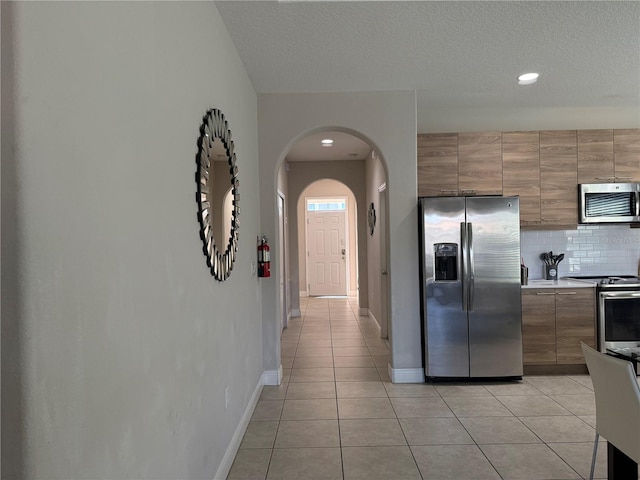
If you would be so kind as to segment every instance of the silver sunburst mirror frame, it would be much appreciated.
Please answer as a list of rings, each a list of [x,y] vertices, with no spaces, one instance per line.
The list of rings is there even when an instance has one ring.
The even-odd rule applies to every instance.
[[[196,198],[198,205],[198,218],[200,225],[200,236],[203,242],[203,250],[211,275],[219,281],[225,281],[230,275],[236,257],[238,246],[239,213],[238,172],[232,137],[223,113],[215,108],[207,111],[202,121],[198,143],[196,182],[197,186]],[[223,208],[219,201],[220,193],[215,191],[214,184],[217,188],[222,185],[227,195],[231,195],[230,210],[223,214]]]

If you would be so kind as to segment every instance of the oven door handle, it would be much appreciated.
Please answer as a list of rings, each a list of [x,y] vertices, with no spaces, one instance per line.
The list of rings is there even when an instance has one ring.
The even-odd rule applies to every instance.
[[[616,292],[608,291],[601,291],[599,294],[600,298],[640,298],[640,291],[614,291]]]

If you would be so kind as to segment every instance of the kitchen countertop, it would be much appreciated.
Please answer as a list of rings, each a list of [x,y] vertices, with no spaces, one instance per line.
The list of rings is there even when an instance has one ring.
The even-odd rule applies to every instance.
[[[540,288],[595,288],[597,284],[595,281],[579,280],[569,280],[561,279],[557,281],[540,279],[529,279],[528,285],[522,285],[521,288],[523,289]]]

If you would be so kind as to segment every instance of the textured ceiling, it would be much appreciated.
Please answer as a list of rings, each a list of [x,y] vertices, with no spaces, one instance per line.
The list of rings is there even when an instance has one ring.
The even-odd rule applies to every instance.
[[[469,119],[488,129],[508,130],[534,126],[520,120],[527,115],[530,120],[547,111],[545,128],[589,128],[580,123],[584,112],[605,112],[624,123],[609,125],[616,128],[640,126],[640,1],[523,1],[519,2],[387,1],[352,2],[338,1],[233,1],[215,2],[257,92],[263,93],[336,92],[390,90],[415,90],[417,94],[418,131],[462,131],[473,125]],[[535,70],[542,75],[537,84],[525,87],[517,86],[516,75]],[[577,125],[554,123],[549,120],[572,111]]]

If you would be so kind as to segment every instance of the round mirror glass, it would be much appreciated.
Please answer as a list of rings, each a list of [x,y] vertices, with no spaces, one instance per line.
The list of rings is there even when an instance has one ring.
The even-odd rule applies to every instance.
[[[200,235],[203,242],[203,250],[212,275],[218,280],[223,281],[230,275],[238,246],[239,208],[238,180],[234,144],[222,111],[211,108],[203,118],[198,141],[198,152],[196,157],[197,169],[196,177],[197,187],[198,216],[200,224]]]

